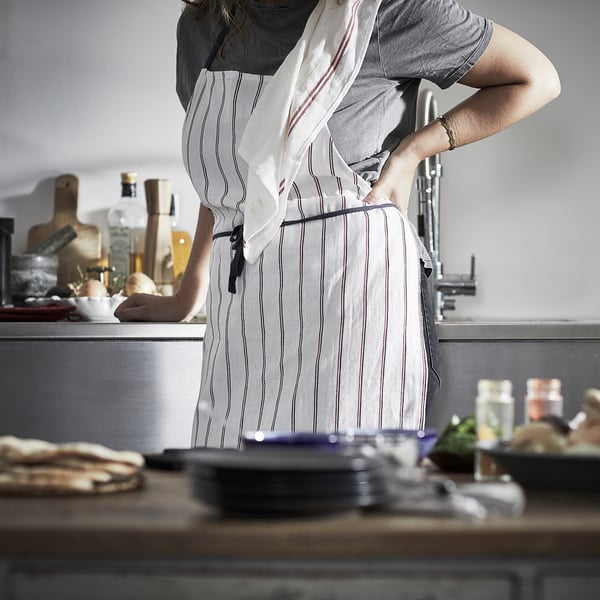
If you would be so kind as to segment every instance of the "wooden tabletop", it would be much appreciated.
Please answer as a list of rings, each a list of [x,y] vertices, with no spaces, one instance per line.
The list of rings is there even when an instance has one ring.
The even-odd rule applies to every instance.
[[[600,495],[528,494],[528,507],[522,517],[471,522],[455,518],[352,512],[334,516],[278,519],[236,518],[221,516],[192,498],[187,474],[149,471],[144,489],[133,492],[96,497],[44,498],[0,498],[0,556],[140,558],[266,558],[295,559],[310,558],[355,559],[416,557],[505,557],[600,556]]]

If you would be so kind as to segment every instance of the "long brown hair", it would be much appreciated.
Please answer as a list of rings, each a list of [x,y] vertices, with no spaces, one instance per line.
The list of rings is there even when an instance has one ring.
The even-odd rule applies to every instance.
[[[246,16],[248,13],[248,4],[247,0],[182,0],[187,7],[191,7],[199,11],[207,10],[215,14],[219,14],[225,23],[231,25],[233,18],[233,13],[239,8]]]
[[[231,24],[234,11],[239,8],[246,17],[249,13],[248,6],[248,0],[182,0],[187,6],[202,10],[208,10],[216,14],[220,14],[225,23]],[[342,4],[343,0],[337,0],[337,4]]]

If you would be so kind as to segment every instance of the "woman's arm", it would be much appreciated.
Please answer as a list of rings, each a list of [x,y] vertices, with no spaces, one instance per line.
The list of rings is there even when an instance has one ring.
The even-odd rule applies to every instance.
[[[471,96],[444,114],[457,147],[471,143],[492,135],[514,124],[533,113],[560,94],[560,81],[554,66],[536,47],[515,33],[499,25],[495,25],[491,41],[482,56],[469,72],[459,81],[463,84],[480,89]],[[364,201],[372,203],[383,197],[386,197],[393,202],[406,214],[415,169],[423,159],[449,149],[449,135],[440,122],[436,120],[404,139],[390,156],[383,169],[379,180]]]
[[[118,306],[114,315],[121,321],[138,321],[185,322],[192,318],[204,304],[208,290],[209,276],[209,265],[214,221],[212,213],[209,209],[201,205],[195,234],[189,259],[178,290],[173,296],[156,296],[145,294],[134,294]]]

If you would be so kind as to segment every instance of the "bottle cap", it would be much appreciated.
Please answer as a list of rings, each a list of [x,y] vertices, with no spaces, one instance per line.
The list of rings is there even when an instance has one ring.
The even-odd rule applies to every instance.
[[[124,184],[135,184],[137,181],[137,172],[124,172],[122,173],[121,174],[121,182]]]

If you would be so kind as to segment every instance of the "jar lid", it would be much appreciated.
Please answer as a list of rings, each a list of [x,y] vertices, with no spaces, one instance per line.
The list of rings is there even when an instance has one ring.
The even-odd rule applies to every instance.
[[[561,380],[556,378],[529,378],[527,381],[527,385],[528,393],[544,391],[554,391],[561,392]]]
[[[483,379],[478,381],[478,393],[501,393],[510,394],[512,391],[512,382],[509,380],[503,380]]]

